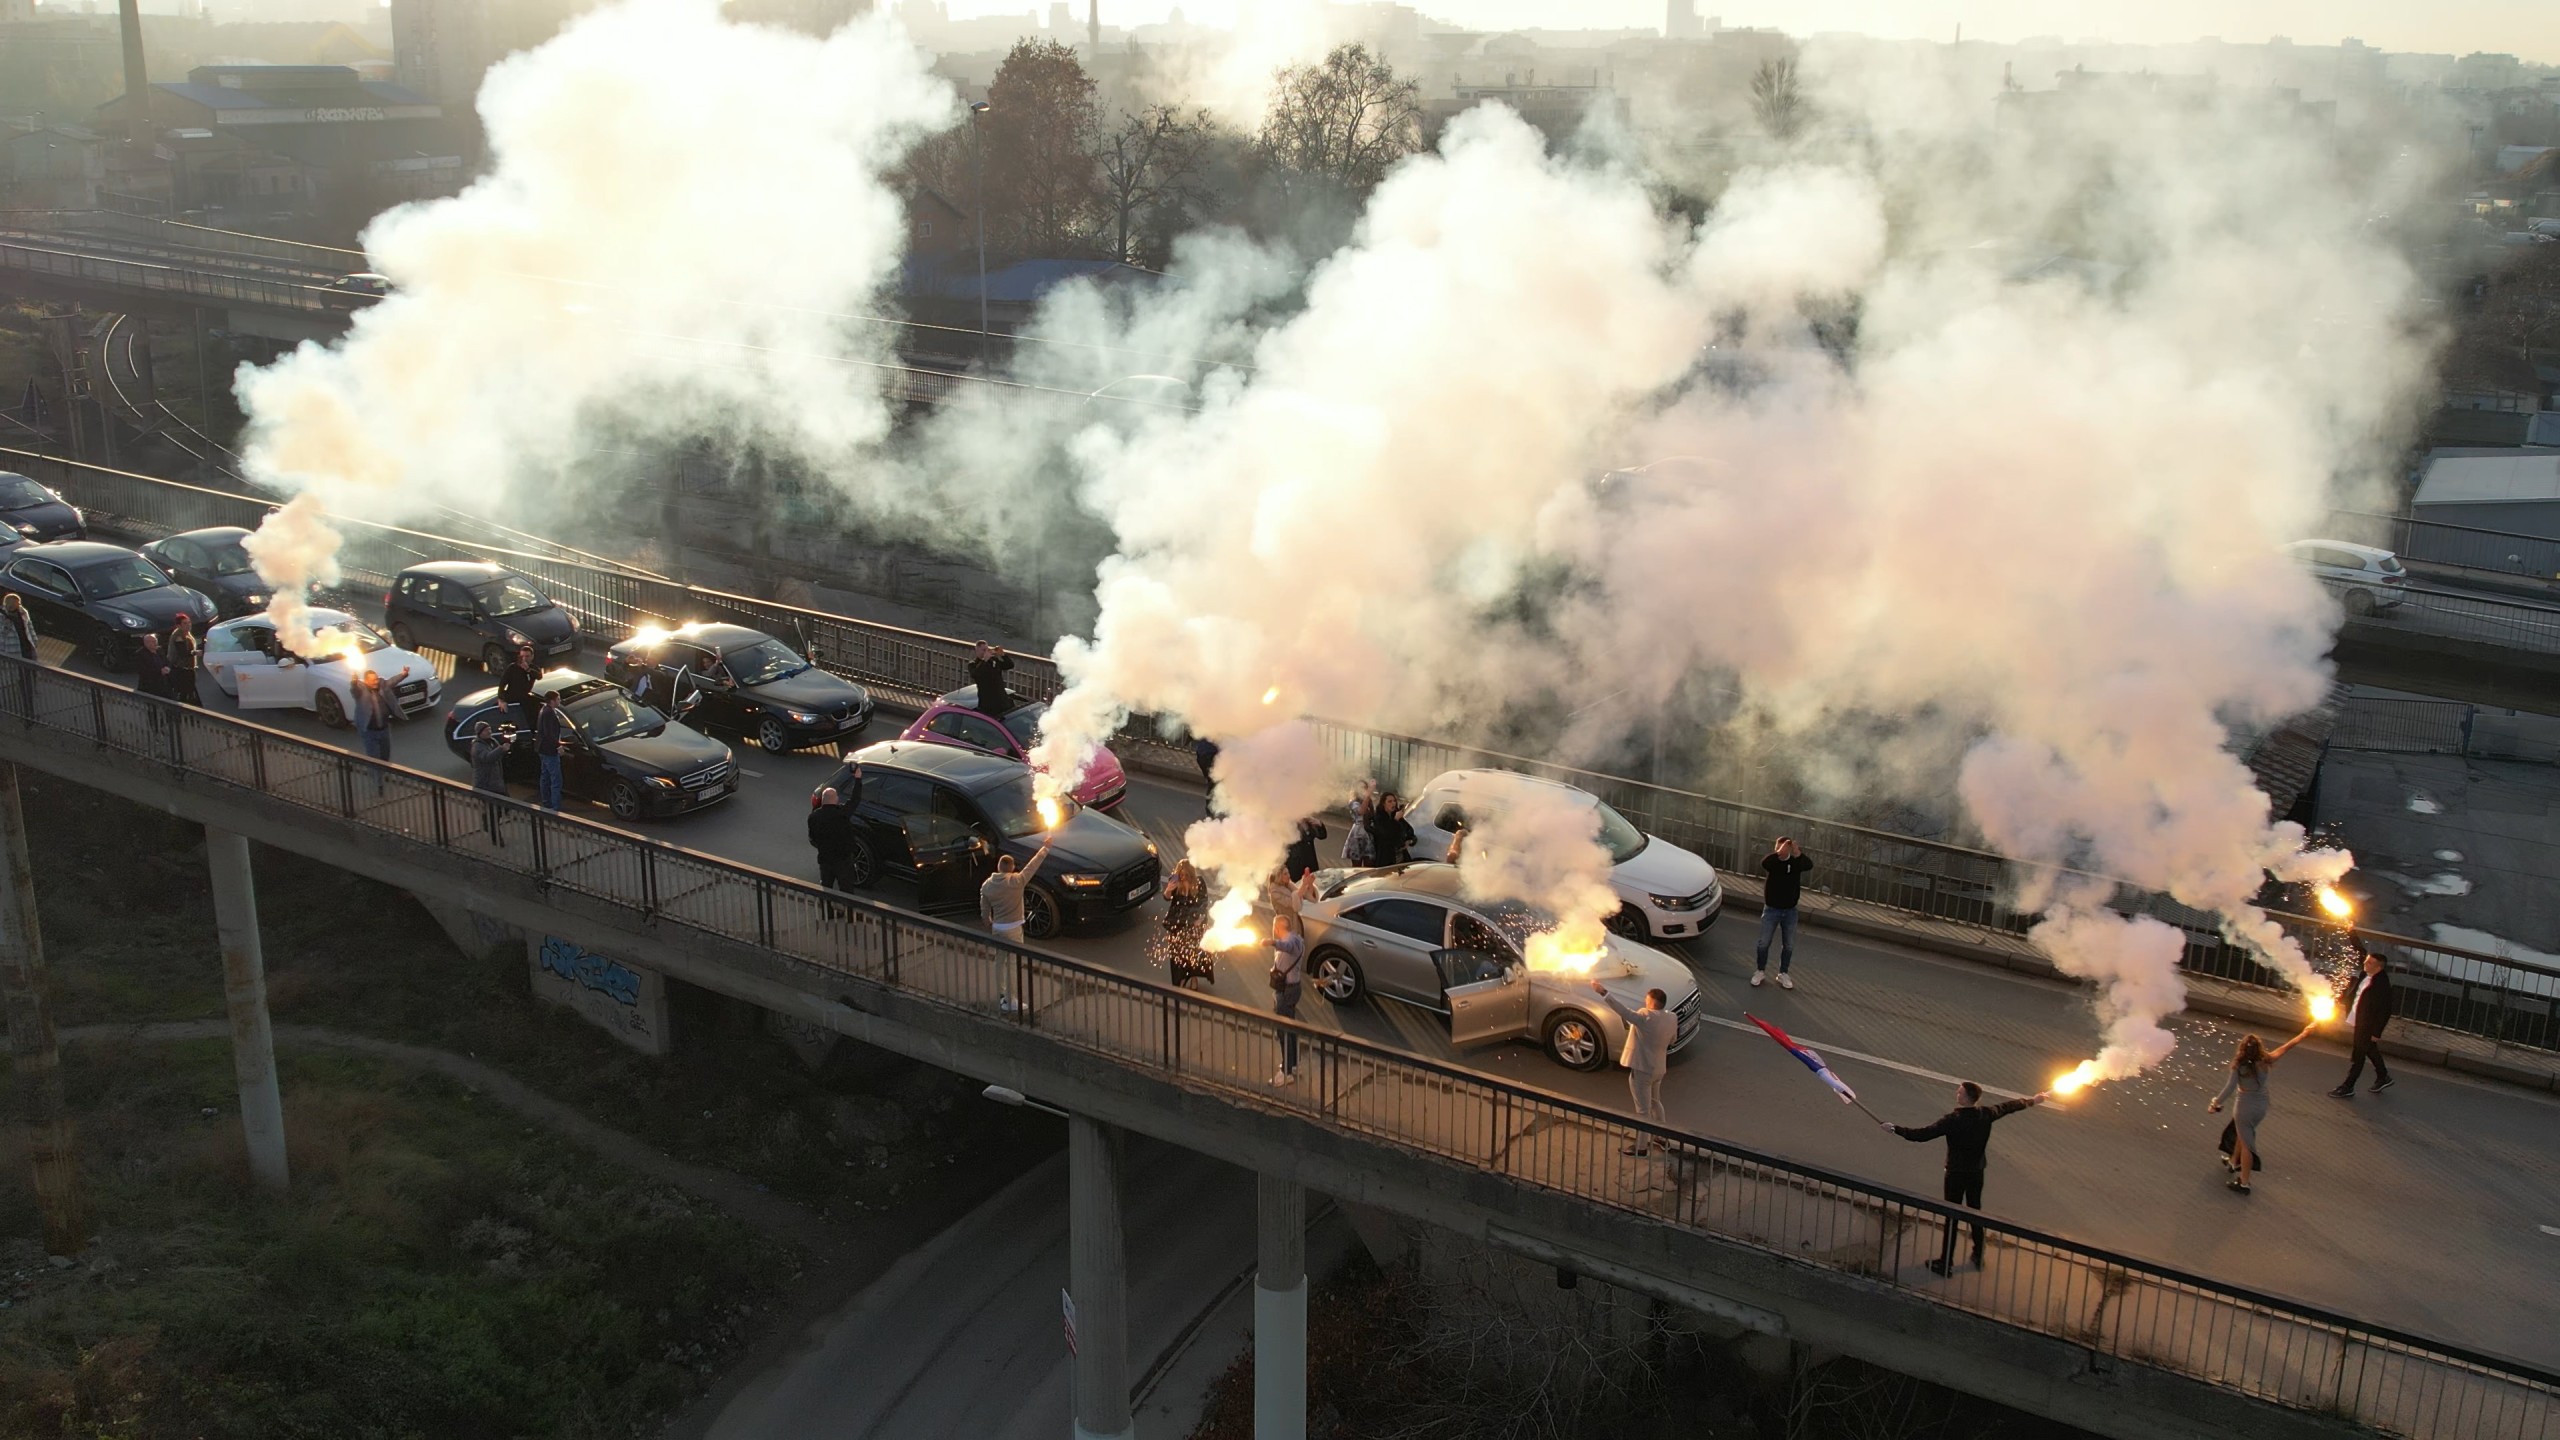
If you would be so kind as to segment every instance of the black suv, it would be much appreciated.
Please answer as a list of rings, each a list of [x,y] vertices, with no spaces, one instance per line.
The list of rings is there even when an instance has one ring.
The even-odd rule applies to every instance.
[[[1154,896],[1161,869],[1156,847],[1132,826],[1066,800],[1059,824],[1045,830],[1035,803],[1031,770],[1020,762],[930,742],[888,741],[856,751],[828,783],[855,812],[856,848],[846,871],[847,884],[865,887],[886,872],[913,879],[918,873],[912,836],[940,849],[965,832],[981,846],[979,864],[990,869],[999,854],[1027,862],[1046,842],[1053,850],[1025,891],[1026,936],[1046,940],[1065,925],[1119,916]]]
[[[555,670],[535,680],[536,697],[559,692],[570,732],[563,756],[563,788],[565,796],[602,801],[622,820],[680,814],[726,800],[737,792],[737,767],[727,746],[633,699],[611,682],[574,671]],[[445,717],[449,749],[466,761],[478,722],[488,721],[508,740],[506,772],[511,780],[532,785],[539,775],[535,734],[498,701],[497,690],[488,687],[463,699]]]
[[[575,651],[578,644],[576,619],[549,598],[530,580],[500,566],[480,562],[440,561],[411,566],[396,575],[383,601],[385,623],[396,645],[407,650],[434,649],[479,662],[491,677],[499,677],[519,646],[530,642],[540,660]]]
[[[695,622],[667,631],[646,630],[611,647],[604,676],[659,705],[698,697],[699,703],[685,718],[698,728],[736,733],[774,754],[817,742],[852,738],[868,726],[874,702],[865,688],[819,668],[786,645],[760,631],[732,624]]]
[[[217,618],[213,601],[194,590],[174,583],[154,563],[132,550],[97,542],[75,541],[23,546],[7,554],[5,570],[0,570],[0,589],[20,594],[36,630],[75,641],[103,668],[120,669],[133,664],[143,634],[167,634],[179,614],[189,615],[200,633]]]

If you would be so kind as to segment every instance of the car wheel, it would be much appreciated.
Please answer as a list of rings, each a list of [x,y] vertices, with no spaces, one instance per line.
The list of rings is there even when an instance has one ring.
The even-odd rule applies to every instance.
[[[1570,1069],[1587,1072],[1599,1069],[1606,1061],[1603,1031],[1595,1020],[1581,1011],[1566,1010],[1551,1017],[1546,1026],[1544,1044],[1552,1059]]]
[[[1351,1003],[1364,993],[1365,981],[1356,961],[1343,950],[1328,947],[1319,951],[1313,959],[1311,968],[1315,988],[1328,1002],[1338,1005]]]
[[[879,876],[879,862],[876,850],[868,837],[856,835],[844,856],[839,872],[846,888],[863,888],[875,883]]]
[[[414,633],[406,623],[395,622],[388,629],[395,646],[405,651],[415,653],[417,648]]]
[[[789,736],[780,721],[768,717],[760,723],[756,732],[756,743],[768,753],[779,754],[786,752],[790,747]]]
[[[2373,615],[2377,608],[2374,598],[2369,592],[2361,590],[2349,591],[2345,598],[2345,608],[2349,614],[2360,617],[2365,617]]]
[[[1644,912],[1632,903],[1626,903],[1605,922],[1606,928],[1612,933],[1631,940],[1644,941],[1650,939],[1650,927]]]
[[[607,794],[607,803],[613,814],[619,819],[627,821],[638,818],[642,808],[642,797],[637,787],[628,778],[616,777],[610,784]]]
[[[335,692],[324,687],[317,691],[314,697],[314,710],[321,724],[329,728],[345,728],[349,722],[344,706]]]
[[[503,678],[507,663],[506,653],[496,644],[484,645],[481,655],[481,664],[487,675],[494,680]]]
[[[1043,886],[1035,883],[1026,887],[1024,894],[1025,922],[1024,933],[1026,938],[1044,940],[1055,937],[1062,927],[1062,912],[1056,897]]]
[[[101,631],[92,636],[85,648],[92,661],[103,669],[114,671],[129,668],[134,662],[138,649],[133,641],[109,632]]]

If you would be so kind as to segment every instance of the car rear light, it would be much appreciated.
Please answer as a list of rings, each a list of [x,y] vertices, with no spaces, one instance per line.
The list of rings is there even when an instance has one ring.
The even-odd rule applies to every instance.
[[[386,612],[391,605],[393,598],[391,592],[385,592],[382,598],[382,604]]]

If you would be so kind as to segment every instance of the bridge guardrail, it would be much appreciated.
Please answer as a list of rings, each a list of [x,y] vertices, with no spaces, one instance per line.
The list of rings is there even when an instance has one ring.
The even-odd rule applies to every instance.
[[[1990,852],[1795,814],[1478,747],[1379,732],[1317,719],[1318,739],[1346,770],[1414,786],[1445,770],[1489,765],[1551,776],[1594,791],[1647,831],[1702,854],[1722,872],[1748,871],[1776,834],[1793,835],[1814,859],[1816,891],[1935,920],[2022,936],[2042,917],[2011,905],[2030,869]],[[545,556],[499,549],[366,522],[340,521],[348,539],[340,557],[352,584],[378,586],[407,565],[435,559],[495,559],[531,576],[577,616],[588,634],[619,639],[641,625],[718,619],[796,638],[819,665],[907,705],[920,706],[967,683],[968,642]],[[2486,1039],[2494,1045],[2560,1051],[2560,968],[2366,930],[2359,938],[2399,962],[2406,978],[2400,1011],[2406,1018]],[[256,526],[272,502],[0,447],[0,462],[54,477],[65,494],[146,534],[217,524]],[[2182,964],[2195,973],[2279,991],[2289,987],[2221,933],[2213,918],[2155,893],[2119,884],[2115,907],[2175,925],[2188,936]],[[1028,699],[1050,699],[1063,687],[1054,662],[1019,655],[1010,688]],[[2277,922],[2316,950],[2340,946],[2340,931],[2317,919],[2286,915]],[[1174,754],[1149,717],[1135,717],[1114,744]]]
[[[330,311],[329,292],[319,287],[223,275],[142,261],[93,256],[16,241],[0,241],[0,269],[212,301],[227,301],[314,312]]]
[[[2553,1440],[2560,1435],[2560,1374],[2136,1259],[1880,1185],[1624,1117],[1556,1094],[1288,1021],[1228,1001],[1147,982],[709,856],[34,663],[0,659],[0,732],[44,730],[211,786],[272,797],[314,817],[536,880],[665,932],[688,930],[758,947],[813,970],[878,986],[1109,1060],[1227,1102],[1289,1112],[1307,1121],[1594,1205],[1606,1206],[2072,1344],[2117,1362],[2144,1365],[2282,1406],[2328,1414],[2411,1440]],[[1940,1280],[1917,1264],[1935,1253],[1942,1226],[1980,1221],[1999,1255],[1987,1268]],[[1300,1084],[1280,1092],[1261,1079],[1287,1033],[1298,1037]],[[1641,1137],[1665,1148],[1663,1168],[1619,1153]]]

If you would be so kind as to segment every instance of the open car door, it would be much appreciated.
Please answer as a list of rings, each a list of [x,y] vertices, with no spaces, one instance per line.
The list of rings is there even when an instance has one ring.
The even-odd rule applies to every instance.
[[[308,708],[311,703],[315,681],[310,667],[301,663],[283,664],[253,649],[239,654],[231,666],[239,709]]]
[[[901,824],[917,875],[919,908],[931,915],[974,914],[978,907],[979,859],[985,849],[984,841],[965,823],[951,816],[917,814],[904,817]]]
[[[1513,1038],[1527,1033],[1530,989],[1525,968],[1516,958],[1489,950],[1443,949],[1433,953],[1448,1010],[1452,1043],[1463,1046]]]

